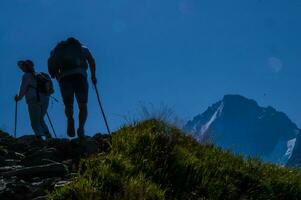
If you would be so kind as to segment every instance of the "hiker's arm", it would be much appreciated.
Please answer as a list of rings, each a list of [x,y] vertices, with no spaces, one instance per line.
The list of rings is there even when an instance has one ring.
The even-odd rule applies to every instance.
[[[22,80],[19,91],[18,95],[15,96],[15,100],[18,101],[20,101],[25,95],[27,91],[29,84],[29,79],[28,79],[29,77],[25,75],[24,75],[22,79]]]
[[[94,84],[98,83],[97,82],[96,73],[96,63],[94,58],[93,57],[90,52],[87,54],[87,60],[90,68],[91,74],[91,79]]]

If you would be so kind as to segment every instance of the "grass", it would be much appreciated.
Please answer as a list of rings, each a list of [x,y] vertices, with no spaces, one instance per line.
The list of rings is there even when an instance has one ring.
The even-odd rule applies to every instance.
[[[138,200],[189,199],[193,200],[220,199],[224,200],[231,199],[235,200],[260,199],[301,199],[301,172],[271,164],[267,164],[255,159],[246,159],[210,145],[199,144],[192,138],[184,134],[178,129],[156,120],[149,120],[133,125],[122,128],[112,136],[112,146],[110,152],[97,155],[91,158],[82,160],[79,171],[79,176],[75,178],[72,183],[56,190],[48,195],[48,199],[98,200],[113,199]]]

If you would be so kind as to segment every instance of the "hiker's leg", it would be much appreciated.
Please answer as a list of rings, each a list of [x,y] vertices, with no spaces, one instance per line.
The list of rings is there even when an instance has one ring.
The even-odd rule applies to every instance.
[[[32,102],[28,103],[28,109],[30,118],[31,126],[34,132],[37,137],[40,137],[44,135],[43,130],[43,129],[40,122],[41,116],[41,109],[40,105],[36,102]]]
[[[79,110],[79,129],[84,129],[84,128],[87,118],[88,111],[87,110],[87,104],[85,103],[80,103],[78,104]]]
[[[79,137],[83,137],[84,135],[84,129],[88,114],[87,104],[88,100],[88,85],[87,78],[83,76],[79,76],[77,81],[75,93],[76,99],[78,103],[79,111],[79,125],[78,130],[77,132]]]
[[[73,82],[68,79],[66,79],[61,81],[60,80],[59,84],[63,101],[65,106],[65,112],[67,119],[73,119],[73,110],[74,96],[75,90],[74,92],[74,87]]]
[[[74,92],[75,94],[73,81],[69,80],[70,79],[66,79],[62,81],[59,83],[60,87],[61,93],[65,107],[65,114],[67,118],[67,135],[71,137],[74,137],[75,135],[74,120],[73,115],[74,110],[73,112]]]
[[[74,124],[73,111],[73,104],[69,104],[65,105],[65,112],[67,119],[67,135],[70,137],[74,137],[75,135],[75,128]]]
[[[74,111],[73,110],[73,104],[68,104],[66,105],[65,106],[65,114],[67,118],[67,120],[73,120]]]
[[[41,125],[43,129],[44,136],[47,138],[51,138],[51,135],[48,128],[47,124],[45,122],[45,116],[47,113],[48,108],[49,104],[49,97],[44,97],[46,98],[42,98],[41,101],[42,107],[42,111],[41,116],[42,114],[41,121]]]

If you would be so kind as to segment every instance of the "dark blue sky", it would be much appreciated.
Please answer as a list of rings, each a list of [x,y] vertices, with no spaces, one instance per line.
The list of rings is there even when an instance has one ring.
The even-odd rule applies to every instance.
[[[105,107],[111,125],[115,130],[126,121],[119,115],[133,115],[141,102],[157,104],[163,103],[172,107],[181,119],[187,120],[204,111],[207,107],[227,94],[240,94],[256,100],[263,106],[270,105],[288,114],[291,119],[301,126],[301,39],[301,2],[297,0],[227,0],[112,0],[108,1],[90,0],[1,0],[0,5],[0,58],[1,62],[0,85],[0,127],[12,133],[13,128],[14,96],[17,92],[21,74],[16,66],[16,60],[30,58],[35,62],[38,71],[46,71],[46,62],[50,51],[57,42],[69,36],[76,36],[90,48],[97,61],[97,73]],[[90,114],[86,131],[91,134],[105,130],[102,122],[100,123],[99,111],[94,92],[91,87],[89,108]],[[59,135],[65,134],[65,125],[62,105],[53,104],[49,110]],[[19,133],[31,133],[24,101],[20,104]],[[55,96],[60,97],[59,90]]]

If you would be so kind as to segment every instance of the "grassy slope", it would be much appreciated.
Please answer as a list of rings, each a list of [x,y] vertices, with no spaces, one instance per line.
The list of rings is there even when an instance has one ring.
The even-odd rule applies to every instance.
[[[266,164],[254,159],[247,160],[212,146],[198,144],[195,140],[185,135],[179,130],[156,120],[149,120],[135,125],[123,128],[113,135],[111,151],[107,154],[98,155],[89,159],[83,160],[80,169],[80,176],[74,179],[73,183],[57,190],[49,195],[49,199],[81,199],[86,200],[91,199],[110,199],[114,200],[124,199],[133,200],[148,199],[152,200],[171,199],[241,199],[301,199],[301,172],[270,164]]]

